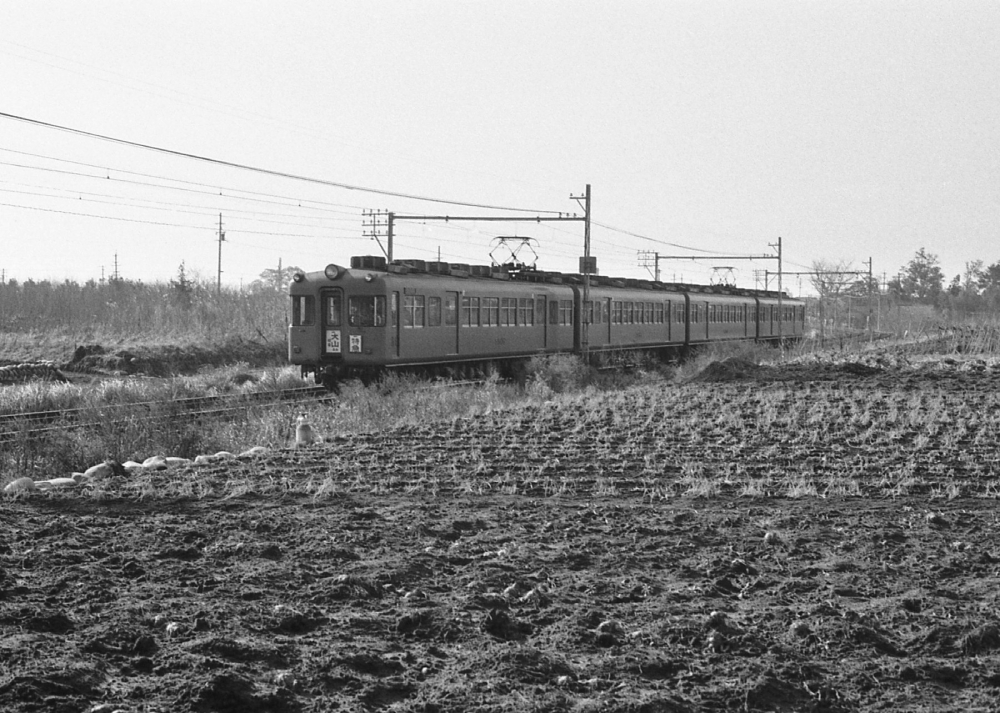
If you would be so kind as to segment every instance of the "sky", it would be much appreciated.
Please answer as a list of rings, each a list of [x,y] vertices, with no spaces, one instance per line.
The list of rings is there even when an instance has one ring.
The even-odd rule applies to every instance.
[[[174,278],[182,261],[189,276],[243,287],[279,264],[311,271],[385,248],[384,216],[373,226],[366,210],[412,216],[519,217],[519,222],[396,220],[393,257],[477,264],[508,261],[510,244],[541,269],[575,273],[584,250],[583,221],[539,222],[531,218],[583,212],[579,197],[591,186],[591,249],[601,274],[648,279],[656,261],[663,280],[776,287],[776,245],[781,237],[783,285],[792,295],[810,293],[808,272],[820,261],[892,278],[922,249],[938,257],[948,282],[971,261],[1000,262],[1000,2],[729,0],[598,2],[594,0],[380,0],[268,1],[0,0],[0,279],[84,280],[113,276],[150,282]]]

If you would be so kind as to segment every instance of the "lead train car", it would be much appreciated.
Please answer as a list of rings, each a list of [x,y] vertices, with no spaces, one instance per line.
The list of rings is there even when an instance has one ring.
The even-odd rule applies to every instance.
[[[350,269],[331,264],[322,272],[296,273],[291,284],[292,318],[288,334],[290,362],[329,386],[346,377],[371,378],[385,368],[459,369],[487,361],[506,365],[535,355],[580,352],[583,344],[583,314],[588,315],[587,348],[597,354],[633,349],[678,350],[690,345],[720,341],[800,338],[804,330],[804,303],[773,293],[593,277],[588,301],[584,310],[582,276],[418,261],[400,261],[387,265],[383,257],[353,257]]]

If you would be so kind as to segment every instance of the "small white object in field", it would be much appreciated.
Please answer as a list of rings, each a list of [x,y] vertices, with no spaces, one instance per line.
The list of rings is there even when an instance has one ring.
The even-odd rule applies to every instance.
[[[4,488],[4,492],[10,494],[15,494],[33,491],[36,490],[35,481],[29,477],[21,477],[7,484]]]
[[[221,451],[214,454],[214,458],[218,460],[232,460],[236,458],[235,454],[227,451]]]
[[[76,479],[65,477],[39,481],[34,482],[37,489],[53,489],[70,487],[74,487],[78,485]]]
[[[210,464],[216,460],[215,456],[211,455],[199,455],[194,459],[193,463],[197,466]]]
[[[181,631],[181,627],[180,623],[175,622],[171,622],[166,625],[165,632],[168,637],[172,637]]]
[[[168,467],[173,467],[187,465],[193,462],[189,459],[180,457],[167,457],[164,459]]]
[[[780,544],[781,540],[780,536],[775,532],[769,531],[765,533],[764,540],[765,544],[773,546]]]
[[[93,466],[84,471],[83,476],[83,480],[91,480],[108,478],[114,476],[114,471],[110,463],[106,461],[104,462]]]
[[[255,446],[241,453],[240,452],[240,457],[253,457],[265,454],[269,452],[269,448],[262,446]]]
[[[295,434],[295,446],[299,447],[312,444],[316,442],[316,437],[312,427],[306,415],[302,414],[297,419]]]
[[[148,457],[142,462],[142,467],[147,469],[162,470],[167,468],[166,457],[159,455]]]

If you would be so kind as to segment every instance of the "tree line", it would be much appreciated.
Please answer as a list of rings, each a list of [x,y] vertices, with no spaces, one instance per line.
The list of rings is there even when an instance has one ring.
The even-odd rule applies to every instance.
[[[813,261],[810,280],[821,299],[864,298],[874,295],[899,301],[905,304],[921,304],[963,312],[994,310],[1000,309],[1000,260],[986,267],[984,260],[967,261],[963,272],[956,275],[947,283],[937,255],[920,248],[915,254],[896,274],[883,281],[856,270],[849,262]]]

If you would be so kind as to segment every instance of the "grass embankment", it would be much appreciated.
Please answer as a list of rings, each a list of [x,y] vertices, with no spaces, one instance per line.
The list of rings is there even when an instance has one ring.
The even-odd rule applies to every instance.
[[[442,388],[414,378],[394,376],[371,388],[347,383],[335,405],[311,405],[306,409],[318,433],[329,435],[364,433],[486,415],[501,423],[533,408],[563,409],[573,414],[606,413],[591,435],[595,439],[649,430],[649,405],[612,407],[619,394],[631,390],[658,394],[657,418],[674,421],[683,412],[687,428],[668,437],[712,446],[704,427],[708,423],[723,437],[811,438],[817,453],[828,441],[832,427],[842,428],[841,437],[860,449],[876,446],[887,451],[894,445],[892,488],[918,488],[927,453],[940,442],[950,449],[1000,435],[1000,423],[989,415],[997,410],[985,402],[962,408],[963,393],[927,390],[916,415],[911,415],[910,383],[901,388],[861,385],[854,391],[810,387],[808,373],[786,382],[757,380],[749,366],[783,360],[779,350],[742,345],[703,351],[680,367],[643,366],[628,374],[602,374],[583,367],[571,357],[535,361],[526,388],[494,381],[478,387]],[[169,400],[200,395],[231,394],[301,385],[296,369],[273,367],[255,375],[244,365],[188,377],[107,381],[89,385],[34,384],[0,389],[0,413],[68,408],[85,409],[80,419],[100,425],[85,429],[68,429],[53,438],[38,439],[28,434],[0,446],[0,482],[24,475],[43,480],[79,470],[106,459],[141,461],[152,455],[191,457],[223,450],[238,452],[260,445],[278,449],[289,445],[300,408],[246,404],[217,422],[197,424],[181,417]],[[786,363],[806,360],[817,367],[846,361],[883,362],[899,367],[908,359],[991,358],[998,345],[992,327],[947,332],[932,340],[885,342],[851,351],[819,352],[806,343],[784,353]],[[744,493],[849,493],[857,489],[850,476],[820,476],[811,454],[812,471],[795,470],[796,480],[788,481],[773,473],[763,480],[736,461],[706,472],[705,459],[692,458],[675,477],[649,487],[664,493],[693,495],[732,490],[732,483],[744,478]],[[693,379],[724,360],[739,367],[730,374],[740,382],[735,390]],[[785,446],[780,440],[768,446],[777,457]],[[935,454],[934,462],[953,468]]]

